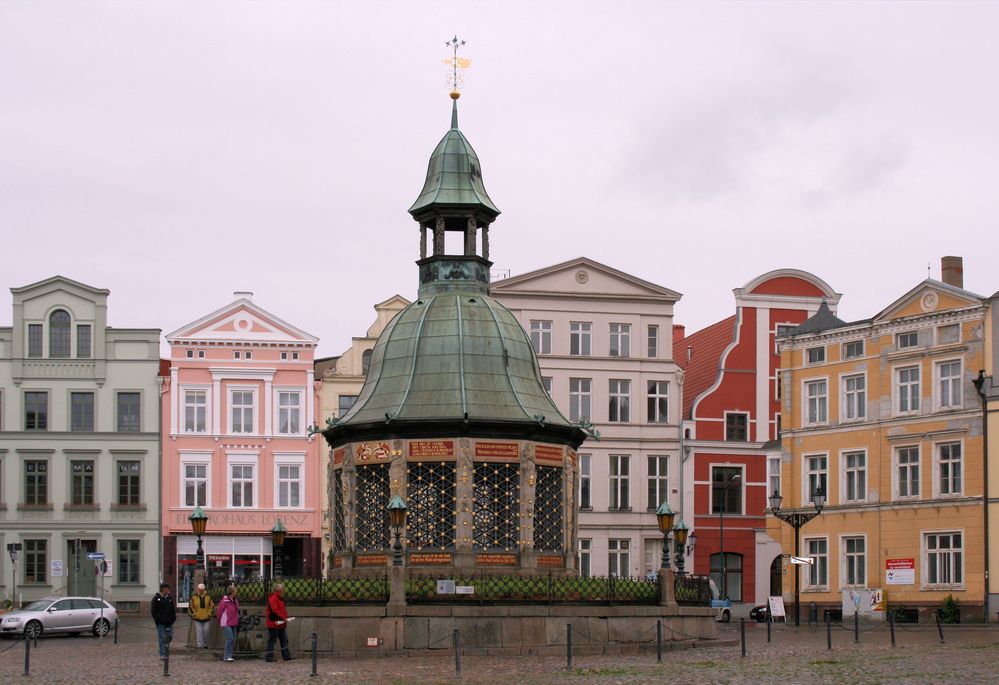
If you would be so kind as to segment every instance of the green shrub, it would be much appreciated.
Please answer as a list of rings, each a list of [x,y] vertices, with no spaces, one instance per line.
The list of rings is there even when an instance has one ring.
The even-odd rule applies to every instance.
[[[959,606],[950,593],[943,601],[939,610],[941,623],[954,624],[960,623],[960,613]]]

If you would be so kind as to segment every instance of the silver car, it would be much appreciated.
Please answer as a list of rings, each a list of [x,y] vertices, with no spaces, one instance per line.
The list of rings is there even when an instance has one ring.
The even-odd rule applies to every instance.
[[[14,635],[34,638],[46,633],[62,633],[77,634],[88,631],[96,635],[106,635],[118,617],[114,606],[100,599],[88,597],[56,597],[43,598],[34,602],[22,609],[3,614],[0,624],[0,635]]]

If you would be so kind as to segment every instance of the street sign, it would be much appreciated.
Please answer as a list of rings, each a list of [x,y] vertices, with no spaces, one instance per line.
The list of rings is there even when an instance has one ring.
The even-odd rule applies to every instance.
[[[814,559],[810,557],[799,557],[791,556],[791,564],[806,565],[813,565]]]
[[[90,560],[101,560],[105,559],[105,554],[102,552],[88,552],[86,557]]]

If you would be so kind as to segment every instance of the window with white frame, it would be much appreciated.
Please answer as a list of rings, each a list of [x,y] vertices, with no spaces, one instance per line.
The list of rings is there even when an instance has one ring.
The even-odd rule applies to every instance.
[[[254,433],[255,393],[251,390],[242,390],[232,389],[230,393],[231,421],[230,433]]]
[[[186,389],[184,392],[184,430],[188,433],[203,433],[207,432],[207,400],[208,394],[207,390],[201,389]]]
[[[276,495],[275,500],[276,506],[282,508],[302,508],[303,472],[303,461],[284,461],[275,460],[275,469]]]
[[[569,384],[570,388],[569,398],[570,400],[570,420],[574,422],[585,420],[589,420],[591,416],[591,379],[575,378],[570,378]]]
[[[824,537],[819,538],[804,538],[804,544],[806,556],[811,557],[813,562],[808,568],[805,580],[806,587],[816,589],[828,587],[828,540]]]
[[[825,379],[805,381],[805,392],[806,404],[805,411],[807,424],[821,424],[827,422],[828,416],[828,395],[827,382]]]
[[[963,585],[964,581],[963,560],[963,537],[961,532],[953,531],[925,533],[923,537],[924,557],[923,580],[928,585]]]
[[[826,358],[825,347],[814,347],[806,350],[806,358],[808,364],[816,364],[825,362]]]
[[[842,579],[845,586],[865,587],[866,583],[866,540],[864,536],[846,536],[841,538],[842,544],[843,574]]]
[[[827,455],[811,455],[805,456],[806,476],[805,484],[806,490],[803,501],[808,502],[812,502],[817,493],[828,494],[827,486],[828,460]]]
[[[860,340],[861,341],[851,341],[843,344],[843,358],[845,359],[858,358],[864,356],[864,341]]]
[[[28,324],[28,357],[43,357],[43,324]]]
[[[68,312],[61,310],[56,310],[49,316],[49,358],[66,358],[70,357],[71,345],[71,318]]]
[[[916,366],[899,368],[895,370],[896,400],[896,412],[903,413],[918,412],[920,407],[920,368]]]
[[[183,499],[185,507],[208,506],[210,464],[206,462],[183,462],[182,466],[183,476]]]
[[[655,511],[661,503],[668,500],[669,491],[668,484],[668,470],[669,460],[668,456],[647,456],[647,463],[648,468],[647,509]]]
[[[608,421],[613,422],[630,422],[630,380],[613,379],[609,381],[609,392]]]
[[[630,341],[631,325],[623,323],[610,323],[610,336],[609,355],[616,357],[630,357]]]
[[[841,459],[844,472],[843,493],[844,501],[851,502],[865,501],[867,496],[866,465],[866,451],[850,451],[842,454]]]
[[[301,431],[302,399],[302,391],[298,390],[292,391],[286,391],[282,390],[277,392],[278,398],[278,434],[298,435]]]
[[[530,337],[535,353],[539,355],[552,353],[552,321],[548,320],[532,320],[530,323]]]
[[[938,386],[938,407],[943,408],[960,408],[962,404],[962,363],[955,360],[936,363],[936,367]]]
[[[897,349],[901,349],[912,348],[918,346],[918,335],[916,331],[907,331],[909,332],[898,333],[896,336],[896,345]]]
[[[659,327],[656,325],[649,325],[647,329],[647,358],[654,359],[658,357],[658,349]]]
[[[591,565],[592,539],[579,538],[579,572],[581,577],[589,577],[591,574]]]
[[[570,355],[579,356],[589,356],[591,353],[591,334],[592,326],[591,322],[570,322]]]
[[[613,577],[628,577],[630,566],[630,540],[626,539],[608,539],[608,574]]]
[[[857,374],[842,377],[843,407],[842,421],[863,420],[866,416],[866,376],[862,374]]]
[[[736,466],[711,466],[711,514],[726,514],[741,515],[743,511],[743,468]]]
[[[235,508],[251,508],[255,506],[254,496],[255,464],[251,463],[237,463],[229,462],[230,478],[230,507]]]
[[[767,496],[781,492],[781,455],[767,455]]]
[[[648,390],[647,401],[648,423],[668,423],[669,419],[668,413],[669,395],[669,382],[664,380],[648,380],[647,385]]]
[[[80,324],[76,326],[77,332],[77,358],[89,358],[91,354],[92,343],[91,338],[91,326],[88,324]]]
[[[938,496],[952,496],[962,494],[962,451],[960,442],[936,444]]]
[[[920,451],[918,446],[904,446],[895,448],[895,486],[897,498],[914,498],[920,496]]]
[[[609,510],[628,510],[630,506],[630,455],[610,455],[610,493]]]
[[[592,509],[592,502],[591,498],[592,454],[579,453],[579,485],[580,489],[579,496],[579,505],[581,509]]]
[[[725,441],[746,441],[750,438],[748,434],[749,416],[747,412],[725,412]]]

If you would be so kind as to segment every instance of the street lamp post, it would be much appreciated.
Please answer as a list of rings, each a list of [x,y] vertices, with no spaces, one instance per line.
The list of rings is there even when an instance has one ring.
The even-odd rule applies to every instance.
[[[688,526],[681,517],[677,519],[673,527],[674,549],[674,556],[678,575],[685,575],[684,566],[685,547],[687,543],[689,530]]]
[[[203,544],[203,539],[206,529],[208,517],[199,505],[198,505],[189,517],[193,533],[197,538],[196,561],[194,578],[195,588],[201,583],[203,583],[206,571]]]
[[[815,511],[800,511],[782,512],[780,508],[783,499],[779,492],[774,492],[769,498],[773,515],[791,526],[794,531],[794,557],[800,557],[800,528],[820,514],[824,505],[825,495],[823,491],[817,488],[813,492],[812,501],[815,507]],[[794,563],[795,625],[800,627],[800,601],[799,586],[800,564]]]
[[[271,531],[272,537],[272,579],[281,578],[283,574],[282,561],[282,549],[287,531],[280,518],[278,518],[275,523]]]
[[[669,505],[667,500],[664,499],[656,512],[658,526],[663,536],[663,547],[661,561],[661,567],[665,569],[670,569],[669,550],[669,539],[672,529],[675,516],[676,515]]]
[[[12,564],[12,594],[11,599],[13,608],[19,608],[18,605],[16,591],[16,564],[22,547],[22,543],[8,543],[7,548]]]
[[[723,486],[722,495],[722,500],[719,507],[719,541],[721,560],[721,599],[728,599],[727,592],[727,557],[724,547],[724,514],[727,507],[728,499],[728,493],[732,485],[737,483],[741,486],[741,476],[738,472],[729,477]],[[710,574],[710,557],[709,559],[709,576]]]
[[[407,505],[400,495],[394,495],[390,500],[387,509],[389,514],[390,524],[394,532],[395,538],[393,549],[393,566],[403,566],[403,561],[402,556],[401,533],[402,529],[405,525],[407,513]]]

